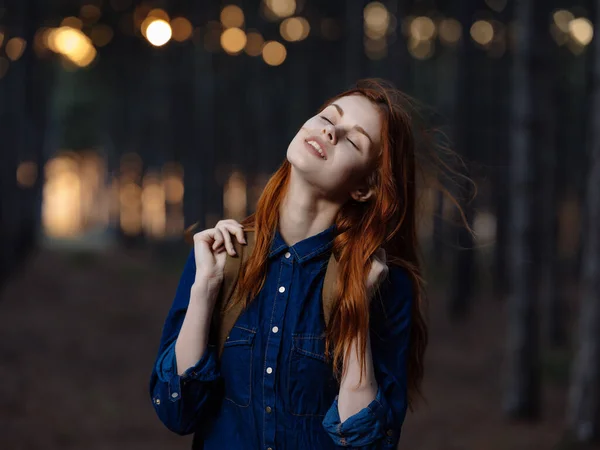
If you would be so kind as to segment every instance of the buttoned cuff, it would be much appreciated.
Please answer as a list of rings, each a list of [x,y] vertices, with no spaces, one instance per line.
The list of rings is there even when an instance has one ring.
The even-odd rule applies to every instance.
[[[376,397],[369,405],[353,415],[349,417],[342,423],[340,419],[338,407],[338,395],[324,418],[323,425],[325,429],[337,445],[345,447],[361,447],[366,446],[385,438],[387,442],[393,440],[394,436],[397,432],[387,428],[388,418],[390,412],[390,408],[382,392],[381,387],[379,387]]]
[[[219,376],[217,366],[216,347],[210,344],[205,352],[197,363],[193,366],[189,368],[181,375],[177,375],[177,366],[175,350],[175,341],[163,352],[157,362],[157,374],[160,380],[168,383],[169,388],[168,391],[169,400],[173,402],[178,401],[181,397],[181,387],[193,381],[201,381],[208,382],[216,380]]]

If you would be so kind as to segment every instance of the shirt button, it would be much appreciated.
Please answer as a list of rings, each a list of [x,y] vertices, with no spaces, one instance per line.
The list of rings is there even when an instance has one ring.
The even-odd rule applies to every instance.
[[[290,252],[286,252],[285,254],[285,258],[290,258],[291,254]]]
[[[272,332],[275,333],[277,333],[279,329],[277,328],[279,327],[275,326],[272,328]]]
[[[286,287],[282,286],[279,288],[279,292],[281,293],[285,292],[285,288]]]
[[[272,408],[269,406],[266,407],[266,412],[269,413],[273,412],[272,411]]]
[[[172,399],[173,398],[177,398],[179,394],[176,392],[175,392],[171,394]]]
[[[266,370],[267,374],[271,374],[273,370],[271,367],[268,367]]]
[[[388,436],[392,436],[393,435],[393,431],[390,429],[391,430],[387,430],[387,434]]]
[[[267,450],[273,450],[272,447],[268,447]]]
[[[157,398],[155,401],[156,404],[159,405],[160,405],[160,399]]]

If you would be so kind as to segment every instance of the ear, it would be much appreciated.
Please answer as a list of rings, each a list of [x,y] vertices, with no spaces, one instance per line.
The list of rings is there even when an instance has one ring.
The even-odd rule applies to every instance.
[[[355,201],[360,202],[365,202],[370,198],[371,198],[374,193],[374,189],[373,188],[369,188],[365,186],[355,190],[350,193],[351,196]]]

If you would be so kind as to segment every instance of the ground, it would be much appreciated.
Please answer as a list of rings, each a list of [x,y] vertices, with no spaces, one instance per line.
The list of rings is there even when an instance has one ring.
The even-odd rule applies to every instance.
[[[112,250],[98,255],[44,250],[34,255],[0,292],[0,361],[0,426],[2,449],[52,450],[57,449],[115,450],[189,449],[191,440],[171,433],[159,422],[150,403],[147,388],[164,318],[172,300],[182,264],[181,255],[159,257],[148,250]],[[504,329],[504,303],[493,299],[479,298],[468,321],[453,325],[446,317],[441,294],[430,298],[431,341],[427,356],[424,389],[427,399],[405,422],[400,448],[414,450],[556,450],[562,435],[565,405],[564,380],[545,381],[543,418],[535,424],[513,423],[503,418],[501,406]]]

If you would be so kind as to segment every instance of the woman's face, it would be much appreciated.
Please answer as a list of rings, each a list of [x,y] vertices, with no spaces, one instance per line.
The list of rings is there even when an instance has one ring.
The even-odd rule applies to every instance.
[[[357,200],[363,200],[360,189],[366,186],[364,182],[373,161],[380,150],[380,142],[382,122],[379,109],[369,100],[361,95],[349,95],[336,100],[313,117],[306,121],[291,142],[287,151],[287,158],[295,170],[308,182],[325,195],[341,196],[350,195]]]

